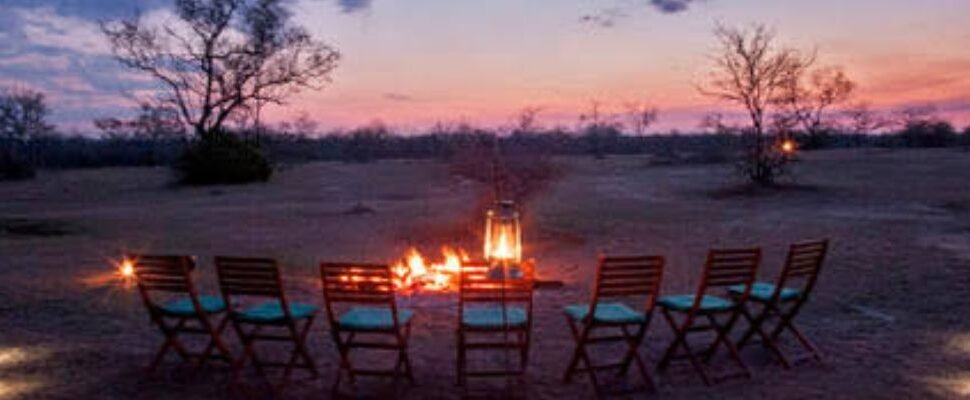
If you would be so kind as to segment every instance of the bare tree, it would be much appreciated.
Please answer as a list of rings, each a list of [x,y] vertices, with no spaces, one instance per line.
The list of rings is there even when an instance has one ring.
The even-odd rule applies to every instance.
[[[804,70],[813,63],[815,57],[803,55],[800,51],[775,46],[775,33],[763,25],[755,25],[746,29],[731,28],[719,25],[714,31],[719,44],[718,52],[713,56],[715,68],[708,84],[700,88],[701,93],[719,99],[743,106],[751,121],[750,133],[751,139],[747,155],[742,159],[741,170],[752,181],[759,184],[772,184],[777,175],[781,173],[789,157],[775,150],[766,138],[768,131],[766,122],[771,110],[781,99],[791,76]]]
[[[37,160],[35,152],[34,140],[53,131],[54,127],[45,122],[50,112],[46,104],[44,93],[24,88],[0,88],[0,179],[26,179],[34,176],[34,165]]]
[[[884,117],[879,115],[872,110],[868,104],[864,103],[859,103],[848,107],[845,111],[845,115],[848,120],[847,125],[848,131],[857,134],[871,134],[887,127],[891,125],[891,121]]]
[[[45,95],[40,92],[24,88],[0,88],[0,139],[24,143],[52,131],[54,127],[45,122],[50,113],[45,100]]]
[[[177,109],[180,120],[191,128],[197,136],[204,139],[220,131],[227,119],[243,113],[251,113],[264,104],[282,104],[285,98],[303,88],[319,89],[327,82],[340,57],[338,52],[328,45],[312,38],[305,28],[293,24],[282,0],[175,0],[175,10],[179,21],[156,25],[137,17],[102,24],[102,30],[109,40],[116,58],[125,66],[148,74],[161,84],[154,100],[156,104]]]
[[[594,158],[599,159],[605,158],[606,152],[606,148],[610,141],[614,140],[620,133],[622,126],[616,119],[616,115],[606,114],[601,111],[601,103],[597,100],[591,100],[588,112],[579,115],[579,119],[580,129]]]
[[[915,106],[908,106],[897,109],[893,111],[889,123],[896,128],[901,130],[909,126],[926,123],[933,122],[940,120],[935,107],[931,105],[917,105]]]
[[[835,127],[835,120],[828,115],[831,108],[848,100],[851,96],[856,86],[840,67],[823,67],[808,71],[807,64],[800,68],[789,68],[782,94],[778,100],[779,106],[784,110],[779,120],[795,125],[808,135],[809,143],[812,147],[820,147],[824,140],[823,136]]]
[[[630,128],[636,135],[641,136],[645,133],[647,128],[657,121],[659,114],[658,108],[650,104],[638,102],[631,102],[626,104],[627,118],[630,124]]]
[[[539,129],[538,120],[538,116],[544,108],[537,106],[530,106],[522,109],[516,116],[516,125],[514,129],[514,133],[533,133]]]

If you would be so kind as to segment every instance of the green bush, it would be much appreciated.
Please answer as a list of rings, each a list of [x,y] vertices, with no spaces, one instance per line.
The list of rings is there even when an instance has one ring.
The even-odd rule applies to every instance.
[[[219,133],[207,137],[191,144],[183,154],[177,167],[180,174],[182,183],[203,185],[210,184],[238,184],[263,181],[268,181],[273,171],[272,165],[254,144],[245,141],[230,133]]]

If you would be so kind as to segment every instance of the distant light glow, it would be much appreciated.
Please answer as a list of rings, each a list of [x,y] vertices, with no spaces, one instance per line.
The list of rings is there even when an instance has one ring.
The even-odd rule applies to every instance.
[[[119,268],[119,272],[122,277],[126,278],[130,278],[134,276],[134,268],[133,264],[130,260],[126,259],[122,261],[122,262]]]
[[[130,287],[135,281],[135,274],[134,261],[128,258],[124,258],[116,264],[116,274],[119,279],[125,288]]]
[[[786,154],[794,154],[797,148],[796,144],[793,140],[789,139],[782,141],[781,148],[782,152]]]

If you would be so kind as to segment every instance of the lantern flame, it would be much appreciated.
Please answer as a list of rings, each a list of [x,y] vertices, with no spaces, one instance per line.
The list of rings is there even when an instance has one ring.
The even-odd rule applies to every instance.
[[[495,259],[504,260],[508,260],[514,258],[512,247],[507,232],[503,231],[498,234],[497,242],[491,250],[491,257]]]

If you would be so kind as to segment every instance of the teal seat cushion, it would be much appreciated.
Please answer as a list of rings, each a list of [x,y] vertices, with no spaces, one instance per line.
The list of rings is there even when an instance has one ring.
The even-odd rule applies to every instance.
[[[278,300],[273,300],[256,305],[245,309],[237,314],[238,318],[243,321],[259,323],[260,322],[273,322],[282,321],[285,317],[284,311],[282,306]],[[289,305],[289,311],[292,318],[298,320],[308,318],[314,315],[317,309],[316,305],[301,303],[291,303]]]
[[[675,295],[663,296],[658,300],[658,304],[662,307],[677,311],[688,311],[694,306],[696,295]],[[725,311],[734,307],[735,303],[729,300],[717,296],[705,295],[701,298],[700,311],[709,312]]]
[[[392,314],[390,308],[384,307],[354,307],[338,317],[338,323],[342,328],[352,330],[386,330],[394,328]],[[398,321],[400,325],[405,325],[413,316],[413,311],[406,309],[398,309]]]
[[[180,316],[196,316],[196,310],[190,297],[183,296],[166,303],[160,306],[163,312],[173,315]],[[226,310],[225,303],[221,297],[208,295],[200,295],[198,299],[203,312],[207,314],[218,313]]]
[[[757,301],[765,302],[770,301],[776,289],[774,284],[763,282],[755,282],[752,286],[750,294],[750,298]],[[798,289],[785,287],[781,289],[779,296],[779,301],[789,301],[798,298],[802,292]],[[747,285],[741,284],[739,285],[735,285],[728,288],[729,293],[735,295],[739,295],[743,294]]]
[[[504,313],[501,306],[482,306],[480,307],[469,307],[464,310],[462,317],[462,321],[463,325],[473,328],[501,328],[505,326],[516,327],[520,327],[526,325],[528,321],[528,314],[524,308],[515,306],[506,306]],[[508,324],[503,324],[504,320]]]
[[[635,310],[623,303],[598,303],[593,316],[594,320],[598,322],[613,323],[644,323],[647,319],[644,314]],[[587,304],[580,304],[578,305],[569,305],[564,308],[566,314],[569,318],[579,321],[587,318],[590,306]]]

